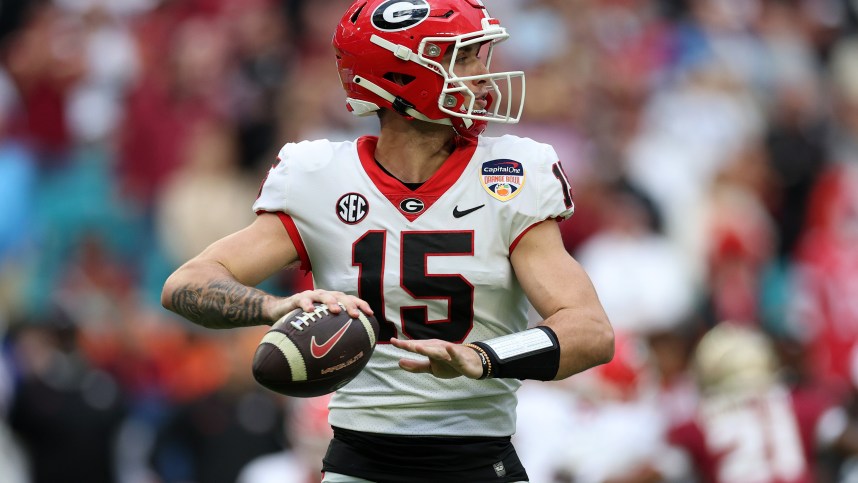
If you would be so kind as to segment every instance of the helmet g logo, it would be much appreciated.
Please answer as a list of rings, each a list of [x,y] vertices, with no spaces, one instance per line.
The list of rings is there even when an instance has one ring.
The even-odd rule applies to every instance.
[[[428,17],[430,12],[430,6],[426,0],[387,0],[378,6],[372,14],[372,22],[373,26],[382,31],[398,31],[410,28],[420,23]]]

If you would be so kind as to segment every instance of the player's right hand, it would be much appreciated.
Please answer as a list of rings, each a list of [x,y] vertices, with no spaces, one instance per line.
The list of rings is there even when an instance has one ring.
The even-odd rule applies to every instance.
[[[400,368],[413,373],[427,373],[439,378],[446,379],[462,376],[477,380],[482,374],[482,364],[479,357],[475,351],[463,345],[435,339],[415,340],[393,338],[389,341],[395,347],[427,357],[423,360],[416,360],[405,358],[400,359],[399,364]]]

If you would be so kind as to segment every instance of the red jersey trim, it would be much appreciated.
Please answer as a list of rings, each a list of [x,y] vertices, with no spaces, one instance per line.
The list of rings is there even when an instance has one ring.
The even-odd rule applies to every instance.
[[[531,225],[522,231],[515,239],[512,243],[509,248],[509,254],[511,255],[524,235],[532,229],[547,220],[543,220],[535,223]]]
[[[300,268],[306,273],[312,270],[307,250],[302,239],[299,231],[291,216],[279,211],[277,212],[269,212],[265,210],[257,210],[257,215],[264,213],[272,213],[277,215],[287,232],[298,253],[300,260]]]
[[[428,210],[461,176],[477,148],[477,141],[462,140],[453,152],[437,171],[419,188],[413,191],[403,185],[401,181],[385,173],[376,163],[374,155],[378,140],[376,136],[362,136],[357,141],[357,151],[362,167],[378,190],[389,200],[406,219],[413,221]],[[411,198],[417,198],[423,202],[424,207],[419,213],[406,213],[400,206],[401,202]]]

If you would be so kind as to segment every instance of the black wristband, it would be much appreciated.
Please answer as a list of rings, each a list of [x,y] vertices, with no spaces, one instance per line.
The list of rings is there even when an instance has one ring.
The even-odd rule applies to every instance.
[[[553,380],[559,370],[560,356],[560,346],[556,335],[552,329],[546,326],[539,326],[518,333],[478,342],[472,344],[485,352],[488,357],[491,370],[490,378],[513,378],[522,380],[529,379],[546,381]],[[540,331],[539,335],[532,331]]]

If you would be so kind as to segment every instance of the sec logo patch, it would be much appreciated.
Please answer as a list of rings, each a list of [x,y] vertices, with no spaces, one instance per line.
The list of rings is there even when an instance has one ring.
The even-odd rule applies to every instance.
[[[340,220],[347,224],[356,224],[362,221],[368,213],[369,207],[367,199],[362,195],[358,193],[347,193],[339,198],[336,204],[336,208],[337,214]]]
[[[521,163],[510,159],[498,159],[489,161],[483,163],[480,172],[480,181],[485,190],[493,197],[501,201],[507,201],[513,198],[519,194],[524,185],[525,179],[525,173]]]

